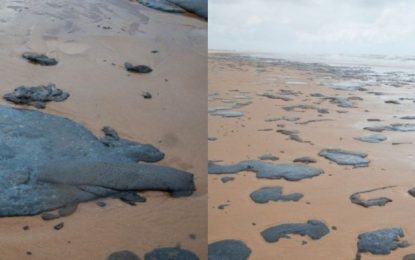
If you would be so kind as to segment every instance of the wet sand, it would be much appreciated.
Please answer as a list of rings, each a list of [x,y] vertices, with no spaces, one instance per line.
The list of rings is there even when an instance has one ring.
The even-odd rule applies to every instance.
[[[82,203],[75,214],[68,217],[45,222],[39,216],[4,218],[0,219],[2,230],[0,237],[1,259],[105,259],[111,253],[118,250],[131,250],[141,257],[147,252],[157,247],[181,246],[194,252],[202,259],[206,253],[206,153],[207,126],[205,121],[206,97],[206,71],[207,23],[191,15],[179,15],[163,13],[144,7],[133,1],[41,1],[3,1],[0,5],[1,14],[0,29],[0,75],[2,82],[0,89],[1,96],[21,85],[32,86],[51,82],[71,95],[65,102],[49,102],[43,111],[70,118],[84,125],[98,136],[102,136],[101,128],[108,125],[117,130],[121,137],[144,143],[153,144],[165,153],[167,157],[159,163],[194,173],[197,191],[191,196],[184,198],[171,198],[162,192],[144,192],[147,202],[133,207],[114,199],[106,199],[107,206],[103,208],[97,206],[94,202]],[[46,67],[30,64],[20,57],[25,50],[44,53],[59,60],[58,66]],[[127,61],[153,67],[153,73],[146,75],[129,74],[122,65]],[[66,224],[60,231],[54,230],[53,226],[62,221]],[[145,91],[151,92],[152,99],[144,99],[141,94]],[[15,106],[3,100],[1,105]],[[197,239],[191,238],[189,234],[194,234]],[[27,225],[30,230],[22,230]]]
[[[414,155],[413,144],[391,145],[400,142],[414,142],[415,132],[397,132],[387,131],[378,133],[362,130],[365,126],[384,125],[392,123],[412,123],[399,117],[414,114],[415,105],[412,100],[404,100],[398,105],[383,103],[387,99],[413,98],[414,81],[397,88],[390,86],[381,81],[365,85],[366,91],[348,91],[336,90],[321,84],[322,79],[339,80],[334,74],[317,72],[314,65],[307,68],[295,64],[242,58],[237,54],[228,55],[223,53],[211,52],[209,60],[209,108],[233,106],[230,100],[237,102],[244,95],[253,103],[231,110],[244,113],[243,117],[231,118],[208,115],[208,133],[210,137],[217,137],[217,141],[209,141],[208,160],[220,160],[222,165],[250,159],[256,160],[259,156],[270,153],[280,158],[272,163],[290,163],[297,157],[310,156],[318,161],[310,166],[324,170],[324,174],[313,178],[292,182],[281,179],[277,180],[257,179],[254,173],[242,172],[232,175],[209,175],[209,207],[208,211],[209,221],[208,239],[209,243],[224,239],[240,239],[252,250],[251,259],[354,259],[357,249],[356,243],[358,234],[379,229],[398,226],[404,230],[406,240],[412,245],[415,240],[415,227],[412,222],[415,211],[415,199],[406,192],[415,185]],[[310,219],[323,220],[331,230],[329,234],[317,240],[290,234],[291,239],[281,239],[276,243],[267,243],[259,233],[269,227],[286,223],[303,223]],[[358,168],[338,165],[318,155],[321,149],[337,148],[368,153],[369,167]],[[272,201],[265,204],[256,204],[249,198],[250,193],[265,186],[282,186],[285,194],[300,192],[305,196],[297,202]],[[385,186],[395,187],[361,195],[364,199],[388,196],[392,201],[384,206],[367,208],[351,203],[349,196],[356,192],[363,191]],[[318,97],[309,96],[312,92],[330,96],[359,97],[364,100],[352,99],[353,108],[342,108]],[[415,252],[413,245],[405,248],[400,248],[385,256],[362,254],[362,259],[401,259],[405,255]],[[276,94],[282,88],[299,94],[288,96],[292,101],[257,96],[258,92],[271,91]],[[314,110],[286,111],[281,107],[306,104],[328,109],[329,113],[319,113]],[[380,143],[364,143],[353,138],[380,133],[388,138]],[[300,138],[311,143],[291,141],[288,136],[275,132],[279,129],[298,130]],[[265,119],[285,117],[301,117],[296,121],[280,120],[266,123]],[[222,184],[222,176],[232,176],[236,179]],[[298,123],[317,119],[331,120],[302,124]],[[387,93],[380,96],[369,94],[370,90]],[[367,122],[371,118],[379,118],[382,122]],[[230,205],[221,210],[217,206],[225,203]],[[302,241],[308,242],[302,246]]]

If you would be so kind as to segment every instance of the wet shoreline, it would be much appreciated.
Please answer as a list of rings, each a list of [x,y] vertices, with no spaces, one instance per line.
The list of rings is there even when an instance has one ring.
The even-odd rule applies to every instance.
[[[413,170],[411,140],[415,137],[414,132],[406,131],[411,125],[411,121],[399,118],[412,115],[414,106],[412,89],[415,85],[414,76],[407,72],[377,73],[366,67],[338,67],[315,63],[305,63],[254,57],[242,54],[210,53],[209,62],[210,75],[209,98],[209,108],[227,107],[222,110],[243,113],[241,117],[225,117],[209,116],[209,135],[217,139],[209,142],[209,159],[224,165],[246,160],[253,160],[264,154],[270,154],[278,158],[274,163],[290,163],[297,158],[307,156],[316,161],[311,166],[322,169],[324,173],[314,178],[296,181],[256,179],[254,174],[246,172],[231,175],[234,179],[224,184],[220,178],[224,176],[209,175],[209,242],[231,239],[241,240],[252,250],[251,259],[271,259],[276,255],[285,259],[352,259],[356,256],[358,235],[380,229],[396,227],[402,228],[404,235],[403,240],[411,241],[415,233],[410,223],[411,207],[415,202],[408,192],[415,182]],[[317,240],[290,234],[291,239],[282,239],[275,243],[269,244],[259,235],[264,229],[281,224],[304,223],[311,219],[321,220],[331,229],[329,234]],[[257,204],[249,198],[249,194],[263,187],[281,186],[286,194],[300,193],[305,196],[299,201],[273,201],[263,204]],[[411,246],[397,249],[384,257],[361,251],[362,259],[399,259],[413,251]],[[321,153],[325,149],[340,149],[358,155],[367,155],[368,165],[344,165],[362,160],[341,154],[337,157]],[[373,141],[379,137],[366,138],[373,133],[363,128],[386,126],[401,127],[399,131],[384,131],[380,142],[365,142],[358,139]],[[239,101],[238,96],[243,96],[252,103],[239,107],[232,106]],[[360,196],[359,204],[369,201],[370,208],[352,203],[350,196]],[[385,204],[379,199],[385,197],[392,201]],[[229,205],[223,209],[217,208],[222,202]],[[398,104],[388,103],[387,100],[397,100]],[[379,189],[385,186],[394,186],[389,189]],[[265,97],[257,93],[268,93]],[[373,192],[363,193],[373,188]]]

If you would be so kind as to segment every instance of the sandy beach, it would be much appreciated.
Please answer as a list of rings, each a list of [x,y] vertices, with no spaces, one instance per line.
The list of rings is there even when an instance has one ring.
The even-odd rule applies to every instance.
[[[98,207],[94,202],[82,203],[73,215],[56,220],[44,221],[39,216],[27,217],[9,217],[1,219],[0,251],[3,259],[106,259],[110,253],[120,250],[129,250],[141,257],[147,252],[159,247],[173,247],[177,245],[194,252],[202,259],[207,254],[206,241],[207,224],[206,203],[207,193],[205,176],[206,172],[206,119],[207,57],[207,22],[190,14],[169,14],[147,8],[134,1],[41,1],[2,1],[0,24],[0,75],[2,82],[0,89],[1,96],[22,85],[29,86],[51,83],[71,94],[65,102],[49,102],[43,112],[66,117],[80,123],[98,136],[102,136],[101,127],[112,126],[123,138],[154,145],[165,153],[166,157],[160,164],[191,172],[195,175],[196,191],[191,197],[173,198],[162,192],[144,192],[147,202],[132,206],[111,198],[105,199],[106,207]],[[21,58],[21,54],[28,51],[43,53],[60,60],[57,66],[46,67],[31,64]],[[132,74],[123,69],[126,61],[149,65],[154,71],[147,75]],[[60,221],[66,225],[60,231],[53,228]],[[143,99],[143,92],[151,93],[152,99]],[[15,106],[3,99],[1,105]]]
[[[246,160],[256,160],[263,155],[272,155],[279,158],[268,163],[293,163],[294,159],[306,156],[313,158],[315,163],[301,164],[323,170],[319,176],[293,181],[282,179],[258,179],[253,172],[244,171],[234,174],[208,174],[209,204],[208,214],[209,220],[208,237],[209,243],[227,239],[242,240],[252,251],[249,259],[356,259],[358,234],[385,228],[400,227],[409,246],[397,249],[386,255],[360,254],[361,259],[401,259],[405,255],[414,253],[415,229],[412,220],[414,213],[415,199],[407,191],[415,186],[414,158],[413,145],[415,133],[411,131],[386,130],[381,132],[372,132],[362,128],[395,124],[411,124],[411,120],[400,118],[406,116],[413,116],[415,107],[413,89],[415,84],[413,73],[378,73],[366,68],[350,68],[254,57],[248,54],[215,52],[209,53],[209,110],[208,123],[209,147],[208,156],[209,160],[221,165],[231,164]],[[261,235],[263,230],[276,225],[290,223],[304,223],[311,219],[322,220],[329,229],[329,233],[319,239],[313,240],[306,236],[290,235],[290,239],[283,238],[273,243],[267,243]],[[330,148],[367,153],[368,167],[356,167],[337,164],[319,155],[320,151]],[[299,201],[271,201],[263,204],[255,203],[249,195],[258,188],[281,185],[284,194],[300,193],[304,195]],[[366,207],[351,202],[350,198],[352,194],[382,187],[387,188],[361,194],[363,200],[385,197],[391,199],[386,205]],[[362,142],[354,138],[379,134],[388,139],[378,143]],[[221,179],[224,175],[235,179],[224,183]],[[284,134],[282,130],[294,131],[294,137]],[[222,111],[234,112],[227,117]],[[304,105],[293,109],[285,108],[298,105]]]

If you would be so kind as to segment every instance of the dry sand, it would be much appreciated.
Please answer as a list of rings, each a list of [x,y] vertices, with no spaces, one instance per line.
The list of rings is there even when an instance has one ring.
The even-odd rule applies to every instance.
[[[269,152],[280,158],[276,163],[290,163],[295,158],[309,156],[317,159],[317,163],[310,165],[323,169],[325,174],[296,182],[277,180],[257,179],[254,173],[244,172],[234,175],[209,175],[209,205],[208,214],[209,218],[208,239],[210,243],[224,239],[238,239],[243,241],[252,249],[251,259],[330,259],[347,260],[354,259],[358,234],[383,228],[399,226],[403,228],[406,240],[413,245],[415,238],[415,226],[412,219],[415,214],[415,199],[406,192],[415,185],[415,165],[413,144],[392,145],[393,142],[415,142],[415,132],[383,132],[388,139],[381,143],[363,143],[353,138],[374,133],[361,129],[366,126],[408,122],[393,116],[414,115],[415,104],[411,101],[402,101],[401,105],[385,104],[384,99],[403,97],[413,98],[413,84],[399,88],[376,86],[370,89],[388,93],[384,96],[376,96],[363,91],[340,91],[318,84],[321,75],[287,66],[267,65],[230,59],[223,60],[220,55],[213,55],[209,60],[209,107],[221,107],[229,105],[224,100],[243,95],[252,97],[251,104],[235,110],[245,113],[241,118],[225,118],[209,115],[208,120],[208,134],[219,139],[209,142],[208,160],[220,160],[224,163],[234,163],[248,159],[254,159]],[[321,219],[330,227],[335,226],[338,230],[331,230],[329,234],[319,240],[294,235],[289,239],[282,239],[276,243],[266,243],[259,233],[268,227],[285,223],[303,223],[310,219]],[[337,165],[317,155],[322,148],[337,148],[368,153],[369,168],[355,168]],[[266,204],[255,204],[248,195],[260,187],[281,185],[286,193],[300,192],[305,196],[298,202],[270,202]],[[349,197],[352,193],[390,185],[397,187],[364,195],[366,199],[385,195],[394,201],[382,207],[365,208],[350,202]],[[364,99],[353,101],[355,108],[340,108],[326,101],[319,104],[320,99],[308,95],[317,92],[325,95],[358,96]],[[302,92],[291,101],[256,96],[257,92],[272,90],[277,93],[281,88]],[[281,107],[296,104],[310,104],[329,109],[330,113],[319,117],[317,111],[287,112]],[[387,256],[362,255],[362,259],[401,259],[404,255],[415,252],[414,246],[395,250]],[[314,144],[296,142],[277,132],[277,124],[284,124],[286,129],[299,130],[301,138]],[[283,121],[265,122],[268,117],[298,116],[302,118],[296,122]],[[295,123],[313,119],[330,119],[334,121],[317,122],[304,125]],[[219,179],[223,176],[233,176],[236,180],[224,183]],[[367,118],[379,118],[384,122],[368,122]],[[221,211],[217,206],[225,203],[231,204]],[[257,131],[271,127],[273,131]],[[347,110],[349,113],[338,113],[337,110]],[[288,84],[294,81],[306,84]],[[302,245],[303,239],[308,244]]]
[[[157,192],[143,193],[148,202],[133,207],[113,199],[106,199],[106,208],[100,208],[93,202],[81,204],[74,215],[47,223],[38,216],[0,219],[0,259],[105,259],[111,252],[125,249],[133,251],[141,257],[147,252],[159,246],[174,246],[179,243],[183,248],[191,250],[203,259],[206,254],[206,155],[206,126],[207,30],[206,22],[190,15],[175,15],[156,11],[127,0],[17,1],[0,1],[0,96],[21,85],[36,85],[51,82],[72,95],[68,100],[58,103],[49,103],[44,111],[70,118],[81,123],[98,135],[102,127],[108,125],[117,130],[122,137],[140,142],[153,144],[167,154],[161,164],[189,171],[195,174],[197,190],[192,197],[174,199],[165,194]],[[19,56],[27,50],[44,53],[59,60],[58,66],[45,67],[29,64]],[[154,70],[150,75],[136,75],[126,72],[122,64],[127,61],[151,66]],[[65,222],[65,227],[57,232],[52,227],[61,221]],[[151,92],[153,99],[145,99],[141,96],[143,91]],[[26,224],[31,228],[26,231],[21,228]],[[196,234],[196,239],[189,238],[189,234]],[[13,105],[2,100],[0,104]],[[112,29],[102,29],[107,25]],[[25,255],[28,250],[32,255]],[[158,53],[150,52],[158,49]]]

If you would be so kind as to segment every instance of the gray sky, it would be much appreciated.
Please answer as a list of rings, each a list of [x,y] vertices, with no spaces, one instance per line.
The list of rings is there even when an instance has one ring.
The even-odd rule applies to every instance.
[[[415,55],[415,0],[410,0],[209,0],[209,49],[237,50],[266,52],[312,54],[376,54],[399,55]]]

